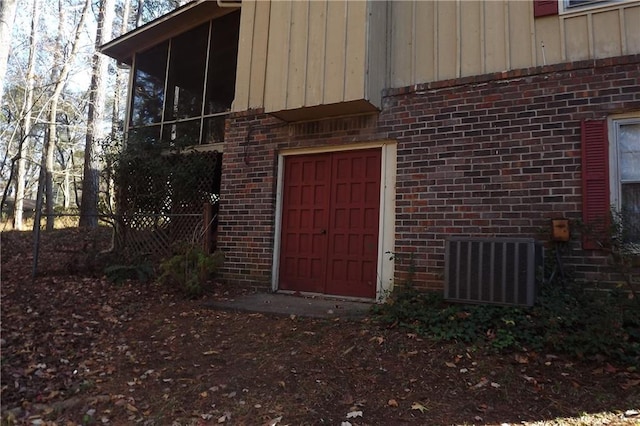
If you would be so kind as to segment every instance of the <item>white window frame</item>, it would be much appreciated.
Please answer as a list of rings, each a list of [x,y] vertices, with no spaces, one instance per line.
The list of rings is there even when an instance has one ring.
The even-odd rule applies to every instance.
[[[621,211],[621,180],[619,168],[619,162],[620,160],[618,144],[618,136],[619,130],[622,125],[635,124],[640,124],[640,111],[638,112],[611,116],[608,120],[609,158],[610,201],[611,207],[617,211]],[[640,244],[634,244],[634,251],[640,252]]]
[[[587,3],[571,6],[570,4],[571,0],[558,0],[560,4],[559,5],[559,14],[567,14],[577,12],[582,12],[603,7],[619,5],[627,2],[631,0],[591,0]]]

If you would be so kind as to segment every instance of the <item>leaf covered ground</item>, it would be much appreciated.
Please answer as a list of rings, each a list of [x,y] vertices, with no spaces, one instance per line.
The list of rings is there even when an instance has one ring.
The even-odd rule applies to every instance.
[[[547,424],[640,424],[640,373],[631,366],[611,364],[605,360],[577,359],[556,354],[527,352],[493,354],[476,347],[450,343],[436,343],[396,327],[383,326],[373,315],[361,320],[327,320],[211,310],[205,306],[208,300],[234,297],[240,290],[213,283],[205,298],[190,301],[158,284],[129,281],[116,285],[106,280],[91,258],[93,252],[109,247],[109,233],[105,230],[95,234],[70,229],[43,233],[38,278],[32,283],[33,246],[31,233],[3,232],[1,243],[1,396],[3,424],[216,425],[350,425]]]

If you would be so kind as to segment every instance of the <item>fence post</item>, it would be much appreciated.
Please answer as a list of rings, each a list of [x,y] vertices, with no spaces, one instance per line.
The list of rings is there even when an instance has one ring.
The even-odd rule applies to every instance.
[[[207,253],[211,253],[212,249],[212,239],[213,211],[211,203],[205,202],[203,205],[203,225],[204,229],[203,236],[203,250]]]

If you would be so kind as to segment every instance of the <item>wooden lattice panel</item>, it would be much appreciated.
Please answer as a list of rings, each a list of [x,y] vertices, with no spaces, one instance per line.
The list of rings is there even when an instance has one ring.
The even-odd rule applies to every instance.
[[[219,197],[219,174],[215,170],[219,166],[220,154],[212,152],[181,155],[169,155],[161,158],[159,162],[163,168],[161,172],[143,173],[139,176],[130,176],[134,191],[123,191],[121,198],[122,215],[117,240],[121,248],[131,255],[138,256],[142,255],[165,256],[170,254],[174,246],[182,243],[195,244],[202,244],[207,236],[203,222],[203,210],[205,203],[216,203]],[[132,168],[132,174],[137,173],[136,169]]]

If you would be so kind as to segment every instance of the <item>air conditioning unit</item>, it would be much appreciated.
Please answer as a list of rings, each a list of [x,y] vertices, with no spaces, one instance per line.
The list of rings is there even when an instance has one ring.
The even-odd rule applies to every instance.
[[[471,237],[449,237],[446,241],[445,280],[445,299],[458,302],[529,306],[534,304],[539,285],[544,259],[544,246],[532,238],[493,238]]]

